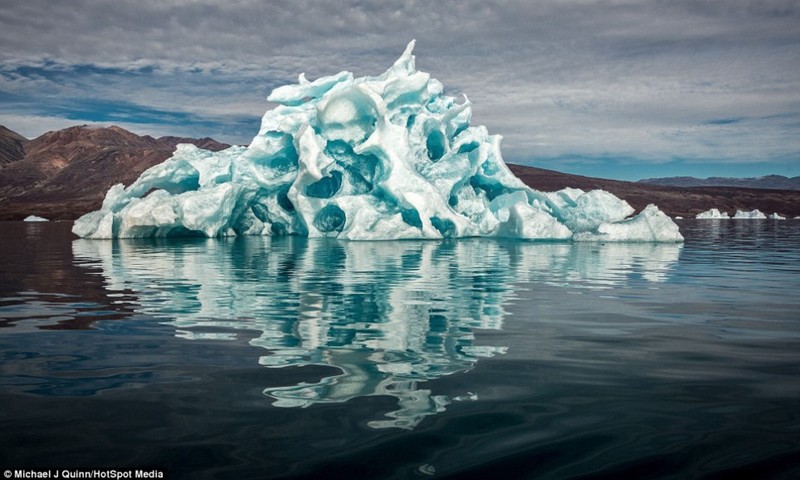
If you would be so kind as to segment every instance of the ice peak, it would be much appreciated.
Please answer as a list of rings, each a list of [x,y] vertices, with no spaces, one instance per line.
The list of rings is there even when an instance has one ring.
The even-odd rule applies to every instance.
[[[391,70],[408,74],[414,73],[416,71],[415,64],[415,57],[412,53],[416,43],[416,39],[412,39],[407,45],[402,55],[396,60],[391,69]]]

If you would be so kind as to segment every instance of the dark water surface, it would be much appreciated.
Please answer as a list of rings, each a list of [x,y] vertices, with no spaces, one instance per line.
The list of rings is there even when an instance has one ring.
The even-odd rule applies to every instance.
[[[530,478],[534,479],[633,478],[800,478],[800,221],[685,221],[680,223],[685,245],[541,244],[515,241],[379,242],[348,243],[294,238],[264,238],[101,241],[75,240],[67,223],[0,223],[0,468],[159,468],[170,478]]]

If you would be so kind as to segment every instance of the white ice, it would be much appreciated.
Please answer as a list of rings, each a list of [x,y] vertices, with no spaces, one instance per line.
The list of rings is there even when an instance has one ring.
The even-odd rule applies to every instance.
[[[734,215],[733,219],[767,219],[766,215],[759,210],[756,209],[751,211],[747,211],[737,210],[735,215]]]
[[[196,235],[211,237],[242,235],[295,235],[360,240],[383,239],[437,239],[445,237],[507,237],[548,240],[682,242],[677,225],[653,205],[637,215],[628,203],[605,191],[569,189],[550,193],[534,191],[513,175],[501,157],[499,135],[490,135],[484,126],[471,126],[471,105],[466,96],[460,101],[443,93],[443,84],[415,68],[412,41],[395,64],[380,76],[355,78],[348,71],[309,82],[301,73],[297,84],[278,87],[267,99],[279,105],[263,115],[260,130],[247,148],[235,147],[216,153],[181,144],[171,159],[144,172],[131,186],[116,185],[109,190],[101,209],[78,218],[72,231],[81,237],[96,238]]]
[[[727,212],[722,212],[716,208],[711,209],[703,212],[696,215],[695,219],[728,219],[730,218]]]
[[[48,219],[34,215],[30,215],[23,220],[23,221],[28,222],[45,222],[49,221]]]
[[[778,220],[786,220],[786,217],[782,216],[776,212],[768,216],[769,219]]]

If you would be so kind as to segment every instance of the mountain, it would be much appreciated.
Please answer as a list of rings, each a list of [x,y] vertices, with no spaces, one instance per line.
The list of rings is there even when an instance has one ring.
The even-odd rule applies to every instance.
[[[78,126],[46,133],[31,141],[4,127],[0,127],[0,214],[0,220],[20,220],[32,214],[51,219],[73,220],[85,213],[99,208],[108,189],[116,183],[130,184],[146,169],[170,157],[178,143],[190,143],[216,152],[229,146],[209,138],[196,139],[166,136],[157,138],[141,136],[115,126],[104,128]],[[539,168],[509,164],[511,171],[530,187],[544,191],[555,191],[566,187],[606,190],[624,199],[639,211],[650,203],[657,204],[667,215],[691,217],[712,207],[733,213],[738,209],[747,210],[759,209],[767,214],[775,212],[792,217],[800,215],[800,191],[708,186],[669,186],[586,177]]]
[[[0,126],[0,166],[20,160],[24,158],[25,152],[24,147],[28,140],[21,135],[3,126]]]
[[[147,168],[162,162],[171,156],[178,143],[192,143],[211,150],[221,150],[229,146],[209,138],[196,140],[186,138],[141,136],[116,126],[102,128],[85,126],[76,126],[61,130],[48,132],[34,139],[22,143],[24,154],[22,158],[0,165],[0,219],[21,219],[31,213],[51,219],[73,219],[86,212],[99,208],[107,190],[116,183],[130,184]],[[16,155],[12,144],[8,149],[4,141],[0,153],[4,158]]]
[[[751,178],[710,177],[703,179],[685,176],[641,179],[639,182],[648,184],[670,186],[686,187],[709,186],[735,187],[769,189],[794,190],[800,190],[800,176],[790,178],[779,175],[770,175],[766,176]]]

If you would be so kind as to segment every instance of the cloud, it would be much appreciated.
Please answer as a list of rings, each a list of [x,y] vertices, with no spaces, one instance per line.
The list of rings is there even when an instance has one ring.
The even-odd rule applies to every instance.
[[[394,61],[410,38],[417,38],[417,66],[442,81],[450,94],[466,93],[473,102],[474,120],[503,135],[507,160],[537,163],[546,159],[556,169],[565,158],[637,158],[640,162],[661,163],[680,158],[711,162],[775,162],[783,166],[786,158],[800,159],[800,4],[795,1],[695,1],[661,2],[646,0],[591,1],[384,1],[380,2],[250,1],[73,1],[9,0],[0,13],[0,114],[50,118],[57,112],[91,121],[90,109],[128,107],[132,125],[163,126],[165,132],[222,129],[228,141],[247,142],[255,132],[269,91],[305,72],[310,79],[348,69],[359,75],[379,75]]]

